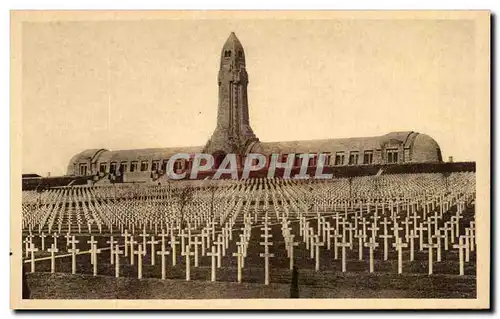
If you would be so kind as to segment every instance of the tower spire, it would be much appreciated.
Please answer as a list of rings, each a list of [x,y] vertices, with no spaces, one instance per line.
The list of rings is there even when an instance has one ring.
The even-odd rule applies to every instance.
[[[218,76],[219,98],[218,102],[217,125],[215,130],[205,148],[205,153],[216,153],[214,152],[243,154],[250,143],[258,140],[252,130],[249,123],[247,88],[248,82],[248,75],[246,69],[245,53],[242,45],[233,31],[229,36],[224,45],[221,52],[220,65]]]

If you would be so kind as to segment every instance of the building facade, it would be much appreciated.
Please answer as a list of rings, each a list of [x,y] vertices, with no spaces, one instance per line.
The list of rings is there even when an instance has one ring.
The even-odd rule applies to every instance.
[[[427,135],[411,131],[395,132],[376,137],[275,142],[260,142],[250,126],[247,87],[249,82],[243,46],[234,33],[231,34],[222,48],[218,78],[219,96],[216,127],[212,135],[204,146],[191,147],[144,149],[111,151],[104,149],[90,149],[75,155],[70,161],[67,171],[68,175],[84,176],[88,175],[118,177],[122,180],[131,182],[153,180],[165,173],[167,163],[170,157],[178,153],[188,153],[191,157],[187,160],[180,160],[174,164],[174,171],[190,171],[195,153],[213,154],[216,168],[228,153],[238,154],[241,164],[248,153],[260,153],[268,158],[273,154],[280,154],[282,163],[290,156],[295,156],[294,166],[300,166],[299,156],[306,153],[317,155],[310,159],[309,166],[316,166],[318,154],[326,154],[326,166],[389,164],[442,162],[441,151],[436,141]]]

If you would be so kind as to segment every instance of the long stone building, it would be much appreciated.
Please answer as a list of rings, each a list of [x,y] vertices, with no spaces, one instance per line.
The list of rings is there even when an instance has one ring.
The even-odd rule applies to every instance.
[[[436,141],[427,135],[411,131],[389,133],[381,136],[371,137],[275,142],[261,142],[250,127],[247,89],[248,83],[244,48],[234,33],[232,32],[222,48],[218,78],[219,97],[218,104],[217,125],[211,137],[204,146],[194,147],[160,148],[110,151],[105,149],[92,149],[76,154],[69,162],[67,174],[81,176],[87,175],[108,176],[112,179],[118,178],[123,181],[145,181],[157,178],[165,173],[168,158],[177,153],[191,153],[191,160],[180,160],[173,165],[176,172],[190,170],[195,153],[206,153],[214,155],[216,168],[227,154],[236,153],[242,161],[248,153],[259,153],[269,158],[273,154],[281,154],[282,163],[291,153],[298,158],[293,165],[300,166],[299,155],[307,153],[316,155],[322,153],[326,155],[326,166],[360,165],[443,162],[440,148]],[[309,166],[316,166],[317,157],[310,159]]]

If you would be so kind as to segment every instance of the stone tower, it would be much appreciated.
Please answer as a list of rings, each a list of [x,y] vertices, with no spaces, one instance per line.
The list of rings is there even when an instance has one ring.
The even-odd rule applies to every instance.
[[[245,56],[243,48],[233,31],[222,48],[220,63],[220,69],[218,75],[219,98],[218,103],[217,124],[214,132],[205,147],[204,152],[216,155],[221,155],[231,153],[244,154],[248,146],[253,142],[258,141],[249,124],[248,99],[247,94],[248,76],[245,66]]]

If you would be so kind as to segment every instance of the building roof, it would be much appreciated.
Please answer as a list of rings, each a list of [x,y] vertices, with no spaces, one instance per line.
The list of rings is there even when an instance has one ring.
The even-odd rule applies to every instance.
[[[77,163],[79,163],[83,161],[88,161],[95,162],[96,157],[101,153],[106,151],[108,150],[102,149],[87,149],[73,156],[70,161],[68,165],[68,171],[70,171],[73,169],[73,165]]]
[[[224,58],[224,52],[228,50],[232,52],[232,57],[234,57],[237,52],[240,51],[242,55],[243,60],[244,58],[244,50],[242,45],[238,38],[236,36],[234,32],[231,32],[230,36],[229,36],[224,45],[222,49],[221,56],[221,58]]]
[[[103,153],[98,159],[99,162],[109,162],[114,161],[118,162],[123,161],[146,160],[161,160],[170,158],[173,155],[179,153],[186,153],[191,154],[198,153],[202,152],[203,148],[201,145],[196,147],[180,147],[158,148],[138,149],[128,150],[124,150],[108,151]]]
[[[294,154],[329,152],[333,154],[336,152],[342,152],[357,151],[362,152],[366,150],[380,150],[389,147],[403,147],[410,151],[411,162],[437,162],[442,161],[440,148],[436,141],[427,135],[409,131],[404,132],[394,132],[375,137],[363,137],[313,140],[275,142],[257,142],[250,145],[246,153],[258,153],[267,155],[272,154]],[[174,154],[185,153],[192,155],[203,152],[203,146],[196,146],[194,147],[178,147],[123,150],[110,151],[103,149],[94,149],[86,150],[76,155],[72,158],[68,167],[68,172],[74,172],[74,168],[73,164],[84,162],[89,163],[133,161],[152,160],[163,160],[171,158]]]
[[[381,149],[384,145],[393,144],[399,144],[403,143],[405,148],[411,146],[412,137],[418,135],[418,133],[408,131],[404,132],[393,132],[382,136],[374,137],[366,137],[346,138],[332,139],[310,140],[275,142],[262,142],[254,144],[249,153],[259,153],[266,154],[279,153],[283,154],[290,153],[307,153],[326,152],[349,151],[372,150]]]

